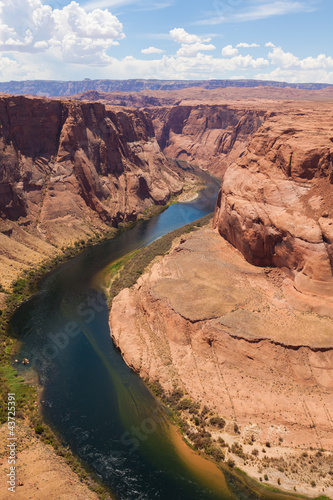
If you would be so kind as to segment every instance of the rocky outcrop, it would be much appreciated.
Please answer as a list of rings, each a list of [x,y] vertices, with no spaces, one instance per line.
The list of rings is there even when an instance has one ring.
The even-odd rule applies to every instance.
[[[2,241],[0,259],[15,260],[14,254],[20,253],[24,261],[27,256],[34,263],[36,258],[54,253],[54,246],[72,244],[76,239],[86,238],[115,226],[120,222],[135,220],[140,212],[155,204],[164,205],[171,195],[182,191],[184,176],[182,171],[169,163],[159,148],[149,116],[142,111],[108,107],[96,102],[92,103],[13,96],[0,98],[0,237]],[[21,244],[28,247],[28,251],[22,253]],[[10,245],[13,239],[21,245]]]
[[[284,113],[276,112],[268,113],[263,124],[253,136],[244,150],[226,171],[218,198],[215,216],[215,225],[224,237],[243,253],[247,261],[260,266],[274,266],[287,269],[294,280],[294,287],[301,292],[333,299],[332,248],[333,234],[332,230],[333,202],[333,139],[332,135],[333,109],[329,104],[312,106],[303,104],[301,109],[286,108]],[[333,314],[333,309],[327,309],[325,313]],[[311,304],[310,298],[308,307],[316,307]]]
[[[333,451],[332,409],[333,379],[333,320],[313,314],[301,312],[288,303],[290,280],[278,269],[256,267],[246,262],[240,253],[209,227],[183,236],[176,242],[172,251],[161,260],[157,260],[132,288],[123,290],[113,301],[110,316],[111,335],[126,361],[142,378],[159,382],[168,395],[178,386],[186,397],[210,409],[210,415],[220,415],[227,422],[223,431],[209,427],[209,417],[199,417],[200,427],[195,426],[193,415],[185,412],[183,419],[188,422],[188,435],[190,439],[207,426],[216,446],[224,440],[233,451],[233,443],[242,444],[244,455],[228,454],[237,465],[258,479],[264,469],[275,486],[279,476],[282,481],[282,486],[309,494],[323,492],[329,496],[333,493],[332,485],[313,471],[308,475],[299,461],[300,453],[310,447]],[[316,491],[311,487],[309,477],[317,483]],[[253,457],[252,451],[256,447],[259,461]],[[327,466],[333,456],[327,453]],[[267,441],[270,447],[261,451]]]

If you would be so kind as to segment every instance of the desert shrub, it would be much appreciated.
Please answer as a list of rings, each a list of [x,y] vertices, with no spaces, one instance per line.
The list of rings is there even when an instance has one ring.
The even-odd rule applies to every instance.
[[[223,452],[219,449],[216,447],[212,445],[210,445],[205,448],[205,452],[209,455],[213,457],[216,461],[220,461],[224,460],[225,456]]]
[[[211,417],[209,421],[211,425],[212,425],[221,429],[223,429],[225,426],[225,420],[223,418],[219,417]]]
[[[36,434],[38,435],[42,435],[44,431],[44,426],[40,424],[37,424],[34,429]]]
[[[154,380],[150,385],[150,387],[152,391],[157,397],[161,398],[165,395],[164,390],[162,386],[158,380]]]
[[[202,417],[205,417],[209,412],[210,411],[208,407],[205,405],[203,408],[201,413]]]
[[[182,410],[188,410],[190,414],[191,413],[194,414],[198,414],[199,409],[201,404],[193,402],[190,398],[184,398],[178,403],[177,408],[177,409]]]
[[[235,454],[241,458],[244,459],[246,459],[247,456],[246,453],[245,454],[242,447],[243,446],[238,443],[236,442],[237,443],[233,443],[231,447],[231,452]]]
[[[211,434],[205,431],[201,431],[203,432],[197,432],[189,433],[188,436],[194,444],[195,448],[200,449],[205,449],[212,444],[211,441]]]
[[[174,405],[176,405],[184,395],[183,391],[179,388],[175,388],[171,394],[170,392],[170,394],[167,399],[168,399],[169,404]]]

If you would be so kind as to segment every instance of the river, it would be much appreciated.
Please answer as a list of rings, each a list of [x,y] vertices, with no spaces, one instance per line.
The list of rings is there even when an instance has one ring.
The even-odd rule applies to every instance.
[[[42,410],[44,418],[80,458],[92,468],[117,500],[227,500],[241,497],[230,491],[222,473],[217,466],[190,450],[180,437],[161,406],[138,376],[129,369],[114,346],[110,336],[106,298],[94,285],[96,275],[110,263],[133,250],[146,245],[165,234],[211,212],[214,208],[220,182],[203,173],[207,186],[196,201],[172,205],[163,213],[147,221],[142,221],[116,238],[84,250],[81,254],[61,265],[42,279],[36,294],[20,306],[11,322],[11,327],[22,342],[20,358],[26,357],[31,361],[29,366],[20,366],[20,372],[36,371],[43,389]]]

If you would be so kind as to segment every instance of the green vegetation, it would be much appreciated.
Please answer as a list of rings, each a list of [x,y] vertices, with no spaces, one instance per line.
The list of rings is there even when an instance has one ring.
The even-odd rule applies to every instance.
[[[7,362],[7,363],[0,367],[0,425],[7,421],[7,402],[8,394],[11,393],[15,394],[16,411],[21,413],[23,409],[32,410],[35,396],[35,389],[25,384],[23,378],[18,375],[16,370]]]
[[[199,412],[200,404],[198,403],[193,402],[190,398],[184,398],[178,403],[177,408],[177,409],[182,410],[182,411],[187,410],[192,414],[198,414]]]
[[[209,421],[211,425],[216,427],[222,429],[225,427],[225,423],[226,423],[224,419],[220,417],[211,417]]]

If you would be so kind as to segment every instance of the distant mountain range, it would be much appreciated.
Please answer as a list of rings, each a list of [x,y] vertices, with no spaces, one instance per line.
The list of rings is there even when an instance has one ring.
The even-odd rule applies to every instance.
[[[28,94],[42,96],[69,96],[89,90],[93,90],[106,92],[119,91],[124,91],[133,92],[145,90],[178,90],[191,87],[198,87],[206,89],[211,89],[231,87],[252,87],[263,86],[314,90],[318,90],[333,86],[328,84],[308,83],[298,83],[294,84],[285,82],[254,80],[142,80],[138,79],[124,80],[95,80],[85,79],[81,81],[32,80],[26,81],[20,81],[0,82],[0,92],[12,94]]]

